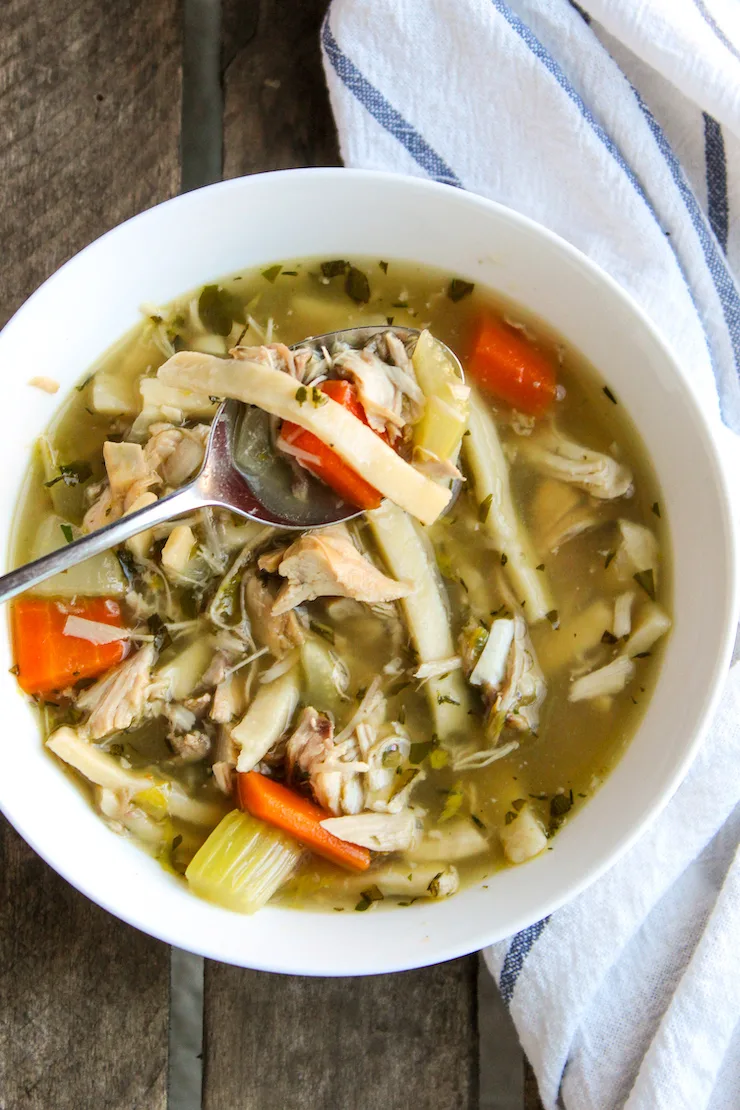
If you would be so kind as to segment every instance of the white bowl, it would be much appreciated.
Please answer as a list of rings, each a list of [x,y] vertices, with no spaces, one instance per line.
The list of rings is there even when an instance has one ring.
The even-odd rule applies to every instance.
[[[674,792],[697,750],[729,657],[736,604],[730,507],[711,433],[671,355],[640,309],[590,261],[555,235],[504,207],[449,187],[390,175],[327,169],[273,173],[234,180],[189,193],[143,213],[102,237],[61,268],[25,304],[0,335],[0,361],[7,416],[0,447],[0,518],[9,532],[29,451],[65,393],[106,348],[136,322],[142,302],[164,303],[184,291],[233,271],[286,258],[367,256],[418,261],[489,286],[521,302],[558,330],[598,368],[627,408],[646,443],[658,473],[674,557],[675,624],[655,693],[631,746],[605,784],[553,842],[553,851],[443,902],[367,914],[315,914],[268,908],[253,917],[239,916],[200,901],[136,847],[110,832],[42,748],[36,721],[7,669],[13,664],[7,636],[0,645],[0,690],[4,721],[0,737],[0,807],[17,830],[46,861],[87,896],[136,927],[179,947],[222,961],[270,971],[328,975],[375,973],[420,966],[458,956],[510,935],[560,906],[601,875],[642,832]],[[25,384],[33,374],[59,379],[63,393],[51,398]]]

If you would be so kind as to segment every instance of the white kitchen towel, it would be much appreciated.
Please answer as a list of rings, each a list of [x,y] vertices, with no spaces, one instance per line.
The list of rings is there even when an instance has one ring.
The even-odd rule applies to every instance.
[[[641,303],[669,343],[716,430],[740,486],[740,414],[740,220],[740,2],[734,0],[468,0],[334,0],[321,30],[324,64],[345,164],[433,178],[499,200],[552,228],[600,264]],[[735,667],[704,747],[683,786],[645,836],[609,873],[571,904],[486,953],[536,1074],[546,1110],[740,1110],[740,863],[740,666]]]

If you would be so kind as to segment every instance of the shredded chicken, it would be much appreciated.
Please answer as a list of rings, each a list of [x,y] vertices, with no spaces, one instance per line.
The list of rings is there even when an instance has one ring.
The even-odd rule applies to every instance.
[[[323,762],[328,756],[333,746],[333,736],[334,728],[331,718],[310,706],[304,709],[299,719],[298,726],[288,740],[286,748],[286,757],[290,779],[310,779],[315,764]]]
[[[112,732],[126,729],[143,714],[145,705],[153,687],[151,671],[154,660],[154,647],[146,643],[139,651],[113,668],[92,686],[82,692],[77,699],[77,707],[91,714],[85,724],[85,732],[93,739],[98,739]]]
[[[358,552],[343,529],[331,528],[315,533],[306,533],[285,551],[278,568],[279,574],[288,580],[282,588],[272,608],[272,615],[277,616],[287,612],[304,601],[324,596],[349,597],[368,603],[388,602],[408,595],[413,590],[410,585],[392,580],[381,572],[365,557]]]
[[[184,733],[173,733],[168,736],[168,742],[181,761],[185,763],[197,762],[205,758],[210,750],[211,742],[206,733],[198,731],[192,731]]]
[[[303,630],[294,612],[290,611],[276,611],[275,599],[268,586],[255,573],[247,573],[245,580],[245,601],[255,639],[260,645],[266,646],[277,659],[281,659],[294,649],[302,644],[305,638]],[[293,606],[287,606],[292,611]]]
[[[570,483],[599,499],[612,499],[628,495],[632,491],[633,477],[629,468],[608,455],[585,447],[569,439],[552,425],[537,431],[529,437],[518,442],[518,449],[533,466],[553,478]]]
[[[425,402],[424,396],[416,381],[411,362],[398,338],[389,333],[383,339],[387,346],[392,362],[384,361],[377,352],[378,343],[372,342],[361,350],[337,344],[333,353],[333,365],[335,369],[352,379],[355,384],[369,424],[374,430],[382,433],[388,431],[394,437],[405,424],[417,422],[422,412]]]
[[[356,815],[325,819],[321,823],[322,827],[342,840],[360,845],[379,852],[405,851],[413,847],[418,833],[416,819],[412,810],[407,809],[397,814],[363,813]]]
[[[464,477],[458,468],[448,459],[441,459],[434,453],[417,445],[413,450],[412,459],[412,465],[426,476],[434,479],[464,481]]]

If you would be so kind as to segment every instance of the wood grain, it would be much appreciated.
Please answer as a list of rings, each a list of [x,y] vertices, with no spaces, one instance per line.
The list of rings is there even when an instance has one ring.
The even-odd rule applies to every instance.
[[[283,0],[223,0],[224,121],[224,176],[228,178],[272,169],[340,165],[336,134],[328,99],[319,48],[319,28],[329,0],[303,0],[299,3],[287,3]]]
[[[168,980],[168,948],[126,926],[88,901],[48,868],[2,819],[0,844],[0,1110],[164,1110],[166,1103],[166,1059]]]
[[[179,187],[180,37],[178,0],[120,0],[102,5],[98,0],[4,0],[0,7],[0,236],[0,326],[44,278],[80,248],[122,220],[174,194]]]
[[[470,957],[429,968],[400,974],[348,979],[304,979],[250,972],[207,962],[205,983],[204,1110],[353,1110],[381,1110],[407,1106],[419,1110],[473,1110],[477,1106],[476,957]]]
[[[117,222],[176,192],[179,184],[180,36],[178,0],[119,0],[116,4],[85,0],[3,0],[0,15],[0,324],[62,262]],[[5,823],[0,820],[0,1110],[165,1110],[169,951],[95,907],[51,871]]]

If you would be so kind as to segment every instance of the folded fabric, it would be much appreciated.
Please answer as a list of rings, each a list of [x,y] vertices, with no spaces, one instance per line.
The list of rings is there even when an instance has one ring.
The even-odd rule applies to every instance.
[[[736,279],[740,262],[740,227],[733,217],[740,202],[740,6],[732,0],[580,0],[333,0],[321,33],[325,68],[345,164],[425,176],[496,199],[545,224],[589,255],[638,300],[669,343],[692,389],[712,421],[738,487],[740,412],[740,296]],[[740,1108],[740,963],[733,949],[740,934],[740,774],[740,668],[735,667],[703,750],[682,787],[645,836],[607,875],[558,913],[489,950],[487,957],[537,1075],[544,1106],[581,1110],[663,1110]]]

